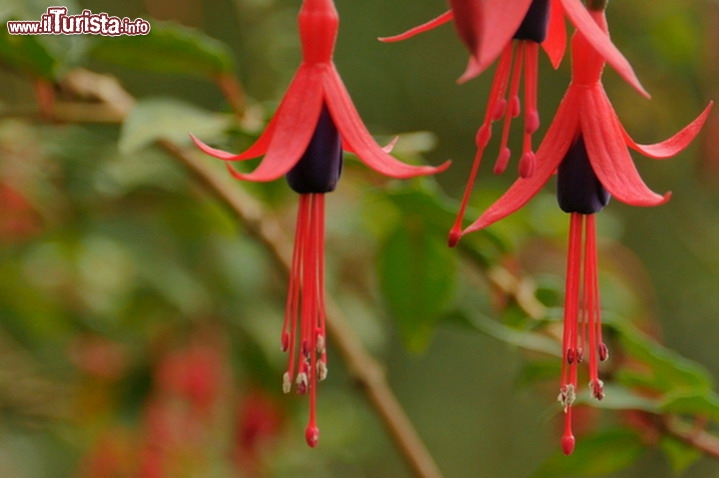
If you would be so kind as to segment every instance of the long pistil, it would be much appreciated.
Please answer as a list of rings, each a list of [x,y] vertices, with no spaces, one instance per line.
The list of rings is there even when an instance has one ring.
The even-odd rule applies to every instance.
[[[579,361],[578,336],[579,299],[582,263],[582,232],[584,215],[577,213],[570,213],[570,223],[567,268],[566,274],[565,295],[563,340],[563,355],[560,394],[559,399],[562,404],[565,414],[565,428],[562,440],[562,447],[565,454],[571,454],[574,447],[574,437],[572,433],[572,416],[571,409],[575,396],[577,385],[577,365]]]

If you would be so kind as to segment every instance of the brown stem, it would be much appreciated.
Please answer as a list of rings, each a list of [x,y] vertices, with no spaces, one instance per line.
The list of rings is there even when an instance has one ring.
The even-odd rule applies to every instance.
[[[231,73],[222,73],[216,77],[216,82],[238,119],[242,119],[245,114],[246,105],[245,94],[241,84]]]
[[[669,434],[709,456],[719,459],[719,438],[704,430],[704,426],[694,426],[688,425],[679,419],[674,417],[664,417],[663,423],[664,431]]]
[[[335,302],[328,297],[326,301],[328,333],[332,343],[342,358],[349,372],[367,398],[414,475],[419,478],[443,478],[440,471],[390,387],[382,367],[369,353],[351,328]],[[266,212],[261,203],[245,192],[239,184],[220,172],[206,161],[199,161],[187,150],[168,140],[159,140],[159,145],[186,167],[194,177],[228,207],[246,227],[247,231],[257,238],[268,250],[277,264],[288,276],[291,268],[292,242],[284,233],[278,221]],[[75,92],[110,103],[111,109],[122,116],[128,112],[134,101],[122,88],[116,80],[84,70],[76,70],[65,85],[69,88],[80,88]],[[97,90],[93,91],[93,84]]]

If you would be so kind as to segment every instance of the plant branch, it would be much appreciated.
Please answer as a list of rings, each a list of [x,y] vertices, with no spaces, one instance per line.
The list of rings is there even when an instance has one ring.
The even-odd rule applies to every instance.
[[[694,426],[688,425],[676,417],[665,417],[662,424],[665,432],[709,456],[719,460],[719,438],[706,431],[703,426]]]
[[[365,348],[334,301],[328,297],[326,301],[327,329],[332,344],[340,354],[350,374],[377,414],[405,461],[417,478],[442,478],[441,473],[389,385],[383,368]],[[266,247],[279,267],[288,277],[291,269],[292,242],[284,233],[278,221],[266,212],[261,203],[245,192],[241,186],[205,161],[199,161],[195,154],[168,140],[161,140],[157,143],[188,170],[204,186],[229,208],[245,226],[248,232]],[[84,70],[75,70],[66,78],[65,86],[79,96],[99,100],[121,120],[129,112],[134,102],[115,79]]]

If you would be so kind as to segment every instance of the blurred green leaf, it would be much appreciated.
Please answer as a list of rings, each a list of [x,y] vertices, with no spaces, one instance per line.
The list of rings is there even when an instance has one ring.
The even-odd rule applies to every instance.
[[[51,80],[57,79],[64,69],[82,62],[89,35],[10,35],[6,27],[0,30],[0,63],[4,63],[10,67],[43,78]],[[4,0],[0,6],[0,20],[3,24],[9,20],[30,21],[39,21],[42,15],[46,13],[47,9],[59,4],[52,0]],[[81,11],[75,0],[67,0],[61,4],[71,13],[77,13]]]
[[[644,365],[640,371],[623,370],[618,372],[617,377],[619,382],[631,387],[638,386],[650,388],[657,391],[675,393],[682,390],[689,390],[696,393],[701,393],[710,391],[714,385],[710,374],[704,367],[659,344],[626,322],[619,323],[611,322],[613,326],[619,331],[619,339],[623,350],[628,356]]]
[[[438,191],[430,191],[428,187],[402,187],[388,191],[388,197],[400,210],[403,215],[415,215],[421,217],[424,223],[433,229],[433,231],[440,234],[445,231],[448,231],[455,217],[455,207],[451,202]]]
[[[231,50],[225,44],[202,33],[176,24],[154,22],[148,35],[137,36],[101,37],[90,51],[90,55],[101,60],[129,68],[165,73],[184,74],[210,78],[233,70],[235,66]]]
[[[509,327],[485,315],[475,311],[470,311],[462,310],[460,311],[455,311],[444,318],[444,322],[448,324],[459,325],[485,334],[501,341],[515,346],[525,350],[537,352],[557,357],[561,357],[561,353],[560,344],[554,340],[544,335],[528,331],[520,330]]]
[[[538,478],[557,478],[567,476],[597,476],[612,473],[627,467],[638,459],[646,448],[636,433],[626,429],[617,429],[599,433],[585,437],[578,441],[572,456],[564,456],[560,451],[545,461],[534,476]]]
[[[682,472],[688,467],[702,457],[702,452],[691,446],[669,435],[664,435],[660,442],[660,446],[670,463],[673,471],[678,474]]]
[[[523,364],[522,368],[517,377],[517,382],[522,385],[531,385],[537,382],[549,380],[555,382],[560,375],[560,369],[561,361],[554,358],[550,359],[534,359]]]
[[[409,349],[417,351],[426,346],[441,315],[447,308],[454,294],[456,275],[456,258],[450,249],[433,235],[427,233],[427,224],[414,220],[405,225],[397,227],[383,245],[379,254],[378,265],[381,289],[389,309]]]
[[[598,408],[613,410],[639,410],[650,413],[659,413],[660,406],[656,401],[643,396],[638,395],[631,390],[624,387],[607,383],[605,386],[605,398],[598,402],[590,393],[582,393],[578,399],[577,403],[585,403]]]
[[[438,235],[446,238],[451,227],[454,223],[459,205],[456,201],[451,200],[440,191],[432,187],[432,180],[428,178],[422,183],[423,187],[403,187],[389,191],[388,196],[399,209],[405,214],[414,214],[422,216]],[[462,250],[472,256],[481,264],[486,265],[492,263],[493,258],[510,249],[508,241],[491,229],[486,229],[464,237],[460,243]],[[473,211],[469,210],[467,215],[472,217]]]
[[[221,133],[229,125],[229,118],[224,116],[212,113],[192,105],[170,98],[150,98],[138,102],[128,115],[121,128],[118,147],[121,153],[130,154],[150,145],[160,139],[165,139],[180,143],[189,143],[189,132],[193,133],[205,140],[210,140],[220,137]]]
[[[55,57],[52,52],[44,43],[40,41],[40,37],[29,35],[10,35],[6,27],[0,30],[0,63],[3,63],[11,69],[17,69],[43,78],[50,79],[55,78],[60,62]]]
[[[719,396],[712,392],[704,394],[669,394],[661,404],[661,411],[666,414],[685,414],[710,418],[715,421],[719,421]]]

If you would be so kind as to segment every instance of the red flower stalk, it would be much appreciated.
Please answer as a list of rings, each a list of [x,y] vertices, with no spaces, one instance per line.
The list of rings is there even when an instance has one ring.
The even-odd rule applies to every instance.
[[[465,81],[478,75],[499,57],[483,122],[476,135],[477,150],[455,223],[450,231],[449,242],[452,247],[459,239],[464,215],[484,152],[492,135],[492,122],[503,121],[499,153],[494,166],[494,174],[500,174],[505,170],[511,157],[508,141],[512,119],[520,115],[521,105],[519,94],[521,78],[524,74],[524,128],[521,154],[518,166],[519,176],[530,177],[536,168],[536,156],[533,150],[532,135],[539,127],[540,122],[537,107],[537,92],[539,44],[543,46],[556,69],[564,56],[566,40],[565,14],[610,64],[631,84],[640,92],[648,96],[640,84],[628,62],[610,41],[608,35],[597,26],[579,0],[516,0],[511,2],[503,0],[452,0],[450,11],[427,23],[396,36],[382,39],[386,41],[402,40],[454,19],[460,37],[472,53],[468,66],[460,81]]]
[[[462,231],[462,235],[485,228],[521,208],[557,173],[557,196],[561,209],[570,214],[570,231],[565,298],[562,373],[559,399],[565,411],[565,430],[562,440],[563,451],[569,455],[575,447],[571,424],[571,408],[577,392],[578,365],[588,353],[590,385],[593,396],[600,400],[604,395],[602,383],[598,375],[598,362],[607,358],[608,352],[601,338],[600,304],[597,275],[597,259],[594,217],[614,195],[619,201],[636,206],[657,206],[667,201],[671,194],[659,195],[650,190],[641,179],[632,161],[628,147],[656,159],[670,157],[685,149],[699,132],[711,109],[712,103],[694,120],[674,136],[658,144],[640,145],[632,140],[622,126],[604,90],[601,80],[605,59],[582,31],[578,29],[572,41],[572,80],[544,139],[537,152],[537,169],[531,177],[521,177],[469,227]],[[607,31],[604,11],[589,11],[592,17],[603,31]]]
[[[297,392],[310,395],[310,415],[306,433],[307,443],[313,447],[317,445],[319,436],[315,415],[316,383],[327,375],[325,342],[324,275],[324,194],[334,190],[342,169],[342,150],[353,153],[369,167],[382,174],[395,178],[405,178],[436,173],[448,168],[449,162],[437,167],[408,165],[396,159],[376,143],[364,125],[336,69],[332,59],[339,22],[339,18],[332,0],[304,0],[299,15],[299,30],[302,47],[302,62],[281,103],[266,129],[249,149],[239,154],[233,154],[209,147],[193,136],[193,140],[202,151],[224,161],[240,161],[265,155],[257,169],[249,173],[240,173],[228,165],[230,171],[237,179],[262,182],[274,180],[285,175],[291,188],[301,194],[285,319],[282,336],[282,350],[289,352],[289,364],[283,378],[283,391],[290,392],[294,381]]]

